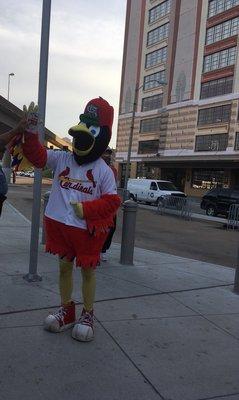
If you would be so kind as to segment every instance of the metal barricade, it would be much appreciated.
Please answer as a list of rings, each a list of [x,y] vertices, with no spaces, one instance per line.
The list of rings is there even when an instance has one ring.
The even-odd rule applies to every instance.
[[[234,204],[230,205],[228,214],[227,225],[227,229],[238,229],[239,227],[239,204]]]
[[[159,198],[157,211],[162,215],[166,213],[172,214],[182,217],[180,218],[190,219],[192,214],[192,209],[190,200],[186,197],[175,196],[171,195],[167,195],[160,199]]]

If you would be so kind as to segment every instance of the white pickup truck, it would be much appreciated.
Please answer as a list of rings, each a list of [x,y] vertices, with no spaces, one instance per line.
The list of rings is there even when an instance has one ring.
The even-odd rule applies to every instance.
[[[127,188],[130,194],[130,198],[136,201],[143,202],[149,204],[153,203],[158,205],[162,201],[165,196],[171,195],[181,197],[186,197],[186,195],[175,187],[172,182],[164,180],[142,179],[131,179],[131,177],[128,181]]]

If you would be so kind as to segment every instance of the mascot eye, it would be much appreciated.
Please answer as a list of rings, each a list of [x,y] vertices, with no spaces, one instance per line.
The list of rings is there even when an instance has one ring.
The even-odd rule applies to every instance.
[[[100,127],[92,126],[91,126],[88,128],[91,133],[94,137],[97,137],[99,135],[100,131]]]

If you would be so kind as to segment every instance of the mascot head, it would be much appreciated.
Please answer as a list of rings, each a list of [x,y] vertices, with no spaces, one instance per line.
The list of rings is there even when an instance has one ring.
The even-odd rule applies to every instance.
[[[76,162],[80,165],[92,162],[98,159],[105,151],[110,141],[113,121],[114,111],[113,107],[105,100],[103,98],[99,97],[88,102],[85,108],[84,113],[80,115],[80,120],[79,124],[70,128],[68,132],[73,138],[73,154]]]

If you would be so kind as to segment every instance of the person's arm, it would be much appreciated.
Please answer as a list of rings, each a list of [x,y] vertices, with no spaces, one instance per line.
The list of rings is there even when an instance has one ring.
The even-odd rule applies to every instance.
[[[0,135],[0,141],[5,147],[16,135],[20,134],[23,134],[26,128],[27,122],[26,118],[24,117],[23,117],[16,127],[7,132],[4,133]]]

